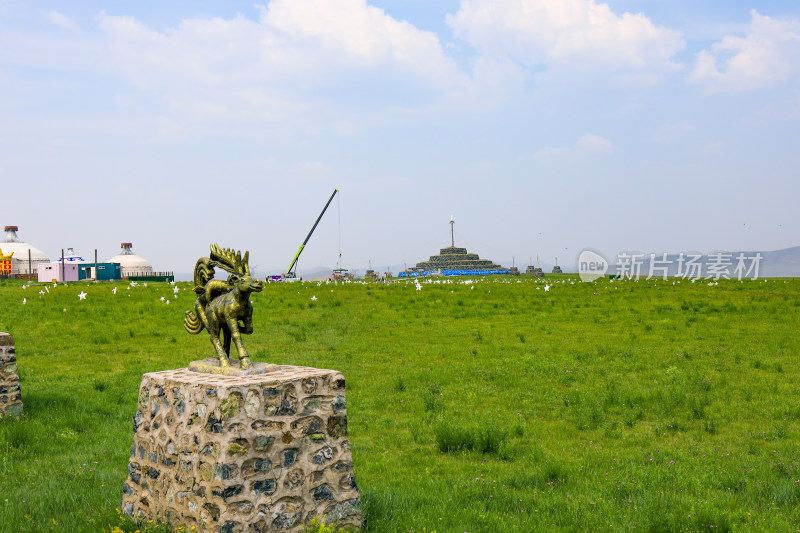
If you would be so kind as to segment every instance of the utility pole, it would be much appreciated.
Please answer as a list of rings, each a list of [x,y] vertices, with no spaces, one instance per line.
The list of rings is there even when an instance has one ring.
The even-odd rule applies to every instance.
[[[64,263],[65,259],[64,253],[64,249],[62,249],[62,253],[61,272],[62,280],[61,278],[62,283],[65,282],[65,267]]]
[[[451,247],[454,247],[454,233],[453,229],[454,223],[454,217],[455,216],[451,215],[450,223],[451,227]]]

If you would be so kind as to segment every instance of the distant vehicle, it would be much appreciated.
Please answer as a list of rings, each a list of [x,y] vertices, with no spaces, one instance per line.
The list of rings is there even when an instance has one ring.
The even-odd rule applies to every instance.
[[[355,276],[351,273],[346,269],[343,268],[333,269],[333,279],[351,279]]]

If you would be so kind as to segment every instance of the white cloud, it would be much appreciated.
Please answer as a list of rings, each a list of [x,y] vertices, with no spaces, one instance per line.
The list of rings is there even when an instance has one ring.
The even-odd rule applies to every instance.
[[[81,29],[77,23],[67,16],[61,13],[52,10],[44,13],[44,16],[53,24],[63,29],[69,30],[74,33],[81,33]]]
[[[708,93],[729,92],[736,92],[774,86],[784,82],[796,73],[800,64],[800,20],[779,20],[760,14],[755,10],[751,10],[752,19],[745,37],[727,35],[720,41],[712,45],[711,49],[701,51],[697,56],[695,67],[689,78],[691,82],[704,86]]]
[[[365,0],[272,0],[267,7],[258,7],[258,17],[254,21],[240,14],[231,19],[211,18],[185,19],[175,28],[159,32],[131,17],[100,15],[100,25],[110,43],[114,58],[111,68],[121,72],[139,86],[161,92],[173,106],[211,116],[245,117],[259,115],[268,118],[277,113],[303,109],[315,101],[331,99],[361,102],[372,99],[402,106],[405,99],[435,95],[458,89],[467,79],[443,51],[437,36],[392,18],[381,9],[367,5]]]
[[[529,68],[560,66],[617,73],[634,72],[648,72],[661,74],[681,68],[671,58],[686,46],[679,32],[655,25],[643,14],[615,14],[607,4],[598,4],[591,0],[463,0],[458,12],[447,19],[457,36],[466,40],[483,55],[499,58],[507,56]]]
[[[607,139],[601,136],[593,134],[586,134],[579,138],[574,146],[570,147],[546,147],[538,151],[534,155],[534,160],[545,163],[562,162],[567,162],[590,157],[605,156],[613,154],[615,150],[615,145]]]
[[[677,140],[695,130],[695,128],[689,121],[684,119],[678,122],[664,124],[655,132],[654,137],[655,140],[661,142]]]
[[[600,136],[592,134],[587,134],[578,139],[576,145],[577,151],[581,153],[602,154],[611,154],[614,150],[614,144],[610,141]]]

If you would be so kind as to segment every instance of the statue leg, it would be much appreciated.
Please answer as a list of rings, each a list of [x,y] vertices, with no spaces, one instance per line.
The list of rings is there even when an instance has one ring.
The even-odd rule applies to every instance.
[[[246,316],[243,321],[243,328],[239,329],[241,334],[253,334],[253,327],[252,316]],[[245,369],[251,366],[249,354],[244,357],[240,356],[241,366],[244,370]]]
[[[210,325],[213,327],[209,331],[212,343],[217,353],[220,362],[220,366],[223,367],[229,366],[229,361],[227,353],[224,350],[221,342],[219,337],[220,333],[220,328],[215,321],[211,321]]]
[[[248,352],[244,347],[238,327],[238,322],[235,318],[227,321],[227,325],[230,330],[233,341],[235,343],[238,353],[240,362],[240,366],[243,370],[249,368],[251,365]]]
[[[231,335],[229,330],[226,325],[223,325],[221,330],[223,339],[223,347],[226,354],[229,359],[230,355]]]

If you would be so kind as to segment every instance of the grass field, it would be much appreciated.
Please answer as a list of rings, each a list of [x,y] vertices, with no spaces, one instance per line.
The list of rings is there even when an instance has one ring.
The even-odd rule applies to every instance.
[[[539,281],[502,277],[437,283],[353,284],[272,284],[253,296],[255,333],[244,340],[254,360],[337,369],[346,375],[349,436],[369,532],[660,531],[800,531],[800,336],[800,280],[689,282],[618,281],[584,284],[565,276]],[[170,285],[80,284],[45,288],[11,280],[0,282],[0,330],[12,333],[16,343],[25,413],[20,419],[0,421],[0,532],[165,530],[120,520],[118,509],[126,471],[139,383],[143,372],[175,368],[212,354],[207,335],[191,336],[182,329],[183,314],[195,300],[188,284],[180,284],[177,300]]]

